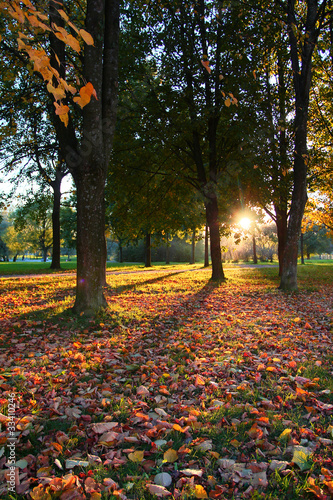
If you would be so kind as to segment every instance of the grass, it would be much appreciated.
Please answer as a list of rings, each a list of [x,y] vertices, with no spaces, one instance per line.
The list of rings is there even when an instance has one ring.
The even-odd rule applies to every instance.
[[[333,266],[328,262],[299,267],[299,292],[287,294],[278,291],[277,268],[226,266],[227,282],[219,286],[209,283],[210,270],[182,271],[184,265],[154,269],[157,273],[109,274],[105,292],[110,308],[95,318],[72,317],[68,310],[74,299],[75,277],[66,273],[60,276],[33,276],[0,280],[0,390],[0,414],[8,414],[8,396],[14,392],[21,401],[16,415],[18,419],[17,459],[28,461],[21,472],[22,494],[5,495],[4,464],[0,465],[0,496],[5,499],[38,498],[49,500],[68,495],[90,498],[88,484],[96,491],[95,498],[156,499],[149,489],[157,472],[170,474],[172,498],[243,498],[275,500],[313,498],[314,492],[329,498],[333,471],[333,413],[332,330]],[[297,445],[311,451],[303,467],[292,461]],[[73,466],[74,484],[68,483],[67,460],[89,460],[89,466]],[[92,425],[114,423],[106,443]],[[275,471],[271,466],[274,459],[287,464],[285,470]],[[0,440],[5,435],[6,423],[1,416]],[[0,441],[0,454],[7,456],[6,442]],[[165,459],[167,450],[174,450],[175,460]],[[57,479],[61,482],[60,492],[53,489]],[[144,453],[136,462],[136,452]],[[153,445],[161,440],[162,446]]]

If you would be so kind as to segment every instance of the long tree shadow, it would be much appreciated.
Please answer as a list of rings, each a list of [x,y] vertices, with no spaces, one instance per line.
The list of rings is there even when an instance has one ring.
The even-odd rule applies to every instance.
[[[132,283],[124,285],[116,286],[114,287],[108,283],[107,283],[105,288],[109,292],[113,292],[113,295],[121,294],[128,291],[133,290],[135,290],[140,287],[140,288],[145,285],[154,284],[163,281],[168,278],[181,274],[185,272],[188,272],[188,270],[181,270],[183,271],[178,271],[167,274],[143,281],[139,281],[138,283]]]

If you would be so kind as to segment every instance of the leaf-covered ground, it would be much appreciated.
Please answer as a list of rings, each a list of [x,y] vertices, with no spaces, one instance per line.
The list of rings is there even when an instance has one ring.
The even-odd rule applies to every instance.
[[[74,301],[74,277],[35,276],[0,280],[0,346],[0,497],[46,500],[96,499],[105,498],[151,499],[166,496],[177,499],[196,498],[235,499],[333,498],[333,371],[332,364],[333,282],[332,267],[310,267],[301,273],[299,293],[284,294],[277,290],[276,269],[244,269],[227,271],[228,281],[219,287],[209,283],[210,271],[142,273],[109,276],[106,292],[110,310],[96,319],[74,318],[66,311]],[[9,420],[8,402],[15,392],[15,425],[16,493],[8,492]]]

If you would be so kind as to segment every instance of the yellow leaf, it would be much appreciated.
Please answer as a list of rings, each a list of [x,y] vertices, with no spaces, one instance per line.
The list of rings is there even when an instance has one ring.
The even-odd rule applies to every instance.
[[[94,45],[94,41],[92,36],[86,31],[82,29],[80,29],[79,33],[87,45]]]
[[[202,487],[204,486],[199,485],[195,485],[195,497],[201,499],[208,498],[208,497],[206,490]]]
[[[134,452],[129,454],[128,457],[132,462],[134,462],[139,463],[143,461],[144,457],[144,451],[140,451],[138,450]]]
[[[231,105],[231,101],[229,97],[224,101],[226,102],[224,102],[227,107],[229,107]]]
[[[36,487],[30,493],[31,498],[34,500],[51,500],[51,496],[46,492],[44,491],[44,487],[41,485],[40,485]]]
[[[294,454],[292,460],[293,463],[297,464],[299,468],[303,471],[309,469],[311,466],[310,455],[311,453],[307,448],[299,446],[294,450]]]
[[[176,450],[170,448],[164,453],[163,457],[164,461],[171,463],[174,463],[178,458],[178,454]]]
[[[284,441],[289,441],[291,438],[292,429],[285,429],[280,435],[278,439],[278,440],[283,442]]]

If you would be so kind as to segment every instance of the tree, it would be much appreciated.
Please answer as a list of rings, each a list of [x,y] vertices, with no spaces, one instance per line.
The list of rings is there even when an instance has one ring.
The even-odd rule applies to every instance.
[[[18,207],[13,214],[14,228],[19,235],[15,243],[19,245],[24,244],[34,252],[40,251],[44,262],[46,262],[48,253],[52,246],[52,224],[51,213],[52,201],[50,195],[41,193],[25,200],[24,204]],[[9,238],[13,235],[9,232],[8,236]],[[12,241],[12,249],[14,247]]]
[[[312,77],[312,64],[313,56],[327,13],[327,0],[320,2],[313,0],[308,0],[303,4],[297,5],[294,0],[279,2],[287,28],[289,40],[291,62],[293,74],[293,82],[295,94],[294,143],[293,182],[293,188],[287,232],[286,248],[284,252],[280,288],[284,290],[290,290],[297,289],[297,269],[298,247],[304,210],[307,199],[307,174],[309,159],[307,143],[308,133],[309,100]]]
[[[84,105],[81,135],[81,142],[77,138],[77,133],[70,113],[68,123],[61,120],[61,115],[57,114],[57,101],[53,93],[55,108],[52,116],[62,156],[74,179],[77,197],[77,278],[75,312],[88,314],[93,313],[106,306],[106,302],[103,292],[106,276],[105,206],[104,199],[104,190],[111,149],[116,117],[119,19],[119,0],[88,0],[86,6],[85,27],[94,40],[94,45],[86,46],[83,60],[82,77],[88,83],[81,95],[81,100],[76,101],[80,106]],[[61,75],[67,66],[66,51],[64,42],[51,33],[50,38],[50,45],[54,55],[53,64]],[[60,2],[50,0],[50,21],[59,25],[60,20],[57,9]],[[92,93],[96,98],[90,101]],[[85,106],[87,98],[90,102]]]

